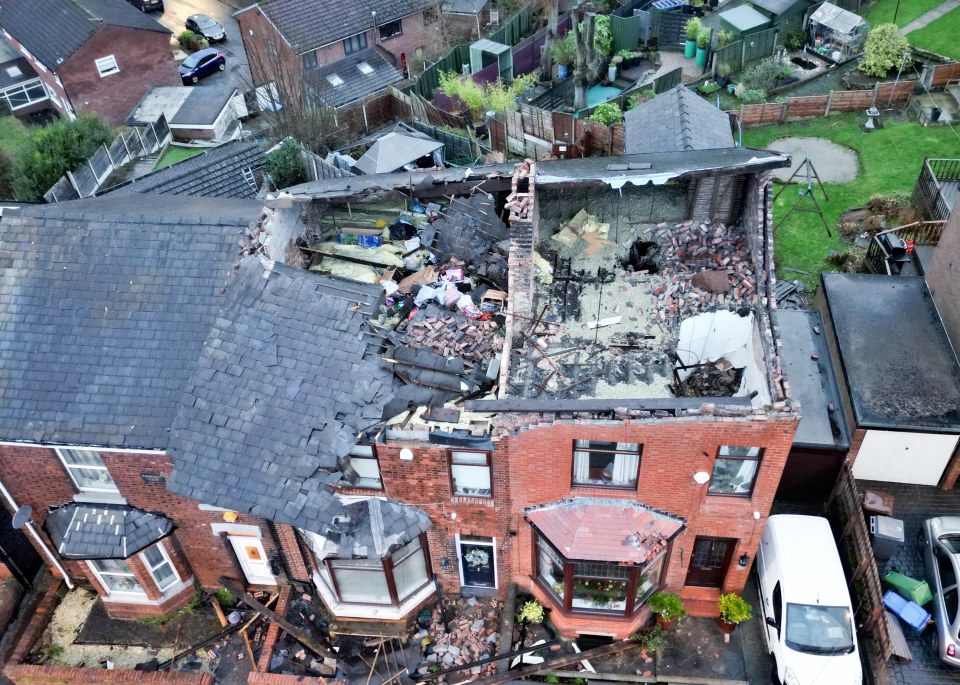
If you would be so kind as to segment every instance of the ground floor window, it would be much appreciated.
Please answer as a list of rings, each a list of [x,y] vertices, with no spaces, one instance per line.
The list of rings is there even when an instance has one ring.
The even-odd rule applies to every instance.
[[[43,83],[39,79],[23,83],[12,86],[0,92],[0,100],[5,101],[11,110],[16,110],[44,100],[48,99],[48,95]]]
[[[107,590],[108,594],[119,593],[145,595],[144,591],[125,561],[112,559],[91,560],[88,563],[103,587]]]
[[[346,603],[382,605],[398,605],[429,583],[432,579],[425,538],[420,536],[397,550],[385,559],[326,559],[320,573],[322,580],[329,590],[335,594],[339,601]]]
[[[663,552],[643,566],[618,564],[613,562],[597,561],[567,560],[544,536],[537,535],[536,550],[537,578],[541,585],[546,588],[563,611],[620,615],[631,615],[640,609],[645,601],[660,586],[667,550]]]

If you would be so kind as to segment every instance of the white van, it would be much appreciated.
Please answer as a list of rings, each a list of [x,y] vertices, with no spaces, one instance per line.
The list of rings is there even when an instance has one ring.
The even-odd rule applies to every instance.
[[[791,515],[769,516],[757,555],[760,601],[768,648],[774,659],[772,674],[774,682],[786,685],[862,685],[862,671],[850,598],[838,551],[828,521],[822,517]]]

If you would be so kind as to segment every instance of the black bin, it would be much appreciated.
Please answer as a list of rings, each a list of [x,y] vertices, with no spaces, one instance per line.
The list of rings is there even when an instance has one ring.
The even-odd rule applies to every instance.
[[[885,562],[890,559],[904,541],[904,525],[902,520],[886,516],[874,515],[869,518],[872,547],[877,561]]]

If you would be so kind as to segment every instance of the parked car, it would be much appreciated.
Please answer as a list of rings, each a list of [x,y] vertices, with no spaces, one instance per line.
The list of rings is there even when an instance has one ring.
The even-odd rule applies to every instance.
[[[185,23],[186,29],[202,36],[210,42],[220,42],[226,40],[226,34],[224,28],[212,18],[203,14],[196,14],[188,17]]]
[[[201,79],[217,71],[225,71],[225,59],[224,54],[213,48],[209,48],[192,53],[179,65],[179,72],[184,85],[196,83]]]
[[[943,662],[955,667],[960,665],[960,617],[958,613],[958,579],[960,575],[960,516],[945,516],[925,520],[923,527],[923,552],[927,576],[933,596],[932,615],[935,627],[933,634],[935,652]]]
[[[760,603],[768,649],[773,657],[771,681],[785,685],[861,685],[863,677],[850,597],[839,554],[828,521],[820,516],[775,515],[768,518],[757,555]]]
[[[129,2],[142,11],[145,12],[158,10],[163,12],[164,8],[163,0],[129,0]]]

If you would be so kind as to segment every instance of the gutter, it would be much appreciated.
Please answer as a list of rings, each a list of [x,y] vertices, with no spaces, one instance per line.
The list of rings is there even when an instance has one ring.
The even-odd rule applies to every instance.
[[[60,573],[64,580],[67,586],[71,591],[75,587],[69,575],[56,557],[43,540],[34,527],[33,522],[28,520],[24,525],[28,530],[54,566]],[[20,508],[2,482],[0,482],[0,492],[14,511],[16,511]]]

